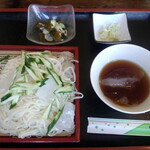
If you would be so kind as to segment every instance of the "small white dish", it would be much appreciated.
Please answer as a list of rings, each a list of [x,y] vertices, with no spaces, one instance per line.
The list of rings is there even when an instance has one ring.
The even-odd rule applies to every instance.
[[[127,17],[125,13],[117,14],[103,14],[93,13],[93,23],[94,35],[95,41],[100,43],[111,44],[122,43],[131,41],[131,37],[129,31],[127,21]]]
[[[98,54],[95,58],[92,64],[90,72],[90,77],[92,86],[98,97],[106,104],[112,108],[116,110],[124,113],[133,114],[139,114],[144,113],[150,111],[150,93],[148,96],[143,102],[137,105],[128,107],[118,105],[108,99],[103,93],[100,87],[99,82],[99,76],[104,66],[109,63],[113,61],[120,60],[124,60],[132,62],[136,64],[142,68],[145,71],[149,78],[150,78],[150,67],[149,63],[150,57],[150,51],[149,51],[146,49],[136,45],[128,44],[119,44],[117,45],[109,46]]]

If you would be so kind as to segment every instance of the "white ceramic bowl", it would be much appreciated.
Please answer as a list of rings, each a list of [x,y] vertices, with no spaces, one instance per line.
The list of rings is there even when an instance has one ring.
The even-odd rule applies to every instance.
[[[129,31],[127,21],[127,17],[125,13],[115,14],[103,14],[93,13],[93,23],[94,37],[96,42],[107,44],[111,44],[122,43],[131,41],[131,37]]]
[[[35,43],[43,45],[55,45],[62,44],[69,41],[74,38],[75,34],[76,34],[75,29],[75,18],[74,9],[72,5],[51,6],[41,5],[31,4],[30,6],[29,4],[28,11],[27,27],[27,31],[26,35],[27,39]],[[45,40],[43,43],[39,37],[39,28],[38,30],[37,25],[40,21],[40,23],[46,23],[50,20],[52,20],[53,19],[59,21],[60,21],[65,24],[68,34],[66,39],[62,41],[50,42]]]
[[[124,60],[132,62],[140,66],[146,72],[150,79],[150,67],[149,63],[150,59],[150,52],[146,49],[136,45],[128,44],[117,44],[119,45],[114,45],[107,48],[100,52],[95,58],[92,64],[90,72],[90,77],[93,88],[99,98],[106,104],[112,108],[121,112],[127,113],[130,114],[137,114],[144,113],[150,111],[150,93],[149,95],[146,100],[145,100],[140,104],[135,106],[125,107],[121,106],[116,104],[111,101],[106,97],[104,95],[100,88],[99,83],[99,76],[101,71],[105,65],[113,61],[120,60]]]

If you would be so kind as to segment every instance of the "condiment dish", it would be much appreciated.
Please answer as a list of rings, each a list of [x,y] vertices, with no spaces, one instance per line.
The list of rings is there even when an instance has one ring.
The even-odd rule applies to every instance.
[[[94,37],[96,42],[106,44],[110,44],[123,43],[131,41],[131,37],[129,31],[127,21],[127,15],[125,13],[113,14],[103,14],[93,13],[93,21]]]
[[[35,43],[43,45],[55,45],[62,44],[69,41],[74,38],[75,34],[76,34],[75,29],[75,18],[74,9],[72,5],[51,6],[43,5],[31,4],[28,8],[27,30],[26,36],[28,40],[29,40]]]
[[[90,75],[91,83],[94,90],[99,98],[106,104],[112,108],[116,110],[124,113],[133,114],[139,114],[144,113],[150,111],[150,96],[149,92],[148,95],[146,99],[141,103],[137,105],[127,106],[122,106],[115,103],[105,96],[100,86],[100,79],[99,77],[103,68],[109,63],[112,62],[119,60],[129,61],[137,65],[144,70],[148,77],[149,80],[150,78],[150,65],[149,67],[150,54],[149,50],[139,46],[130,44],[120,44],[116,45],[113,45],[109,47],[108,47],[99,53],[95,58],[91,66]],[[147,84],[150,84],[150,80],[149,83]]]

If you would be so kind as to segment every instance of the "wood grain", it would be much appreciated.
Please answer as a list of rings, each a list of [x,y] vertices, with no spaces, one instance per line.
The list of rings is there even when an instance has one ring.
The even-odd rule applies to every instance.
[[[118,8],[141,9],[150,9],[150,0],[12,0],[1,0],[0,3],[0,8],[27,8],[30,4],[34,3],[35,4],[54,5],[72,4],[75,8]]]
[[[97,148],[99,147],[95,148],[93,147],[79,148],[81,147],[77,148],[36,148],[36,150],[150,150],[150,147],[148,146],[140,146],[138,147],[135,146],[131,147],[103,147],[99,148],[101,147]],[[35,148],[18,148],[18,150],[35,150]],[[0,148],[0,150],[16,150],[16,148]]]

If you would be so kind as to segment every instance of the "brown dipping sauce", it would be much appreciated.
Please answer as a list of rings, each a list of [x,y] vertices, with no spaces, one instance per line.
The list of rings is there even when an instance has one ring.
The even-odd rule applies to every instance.
[[[102,70],[99,77],[100,84],[103,94],[115,103],[122,106],[130,106],[137,105],[143,102],[148,96],[150,92],[150,83],[149,78],[145,71],[139,66],[131,62],[122,60],[118,60],[110,63],[105,66]]]

